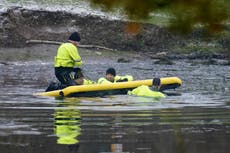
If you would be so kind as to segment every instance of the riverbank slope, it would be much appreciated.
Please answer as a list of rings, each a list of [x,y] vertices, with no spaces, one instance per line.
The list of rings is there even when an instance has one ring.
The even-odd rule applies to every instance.
[[[61,11],[33,10],[20,7],[12,7],[5,11],[0,13],[0,47],[6,48],[19,47],[24,47],[28,45],[25,41],[34,39],[43,40],[48,40],[52,41],[65,42],[71,32],[75,31],[75,30],[80,32],[82,39],[81,44],[99,45],[116,50],[125,51],[133,51],[145,55],[147,55],[152,58],[158,58],[164,56],[174,59],[187,58],[194,59],[198,58],[205,59],[209,58],[228,59],[230,58],[230,28],[226,27],[222,35],[213,37],[204,38],[204,31],[200,30],[195,31],[187,35],[181,35],[170,32],[163,28],[153,24],[141,24],[140,32],[131,34],[126,32],[127,25],[131,23],[126,21],[111,19],[105,17],[94,15],[87,15],[77,14]]]

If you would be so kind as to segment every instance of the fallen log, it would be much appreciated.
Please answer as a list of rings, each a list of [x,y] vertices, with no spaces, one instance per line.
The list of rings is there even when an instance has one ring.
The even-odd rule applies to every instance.
[[[48,44],[57,45],[61,45],[63,42],[54,41],[44,40],[27,40],[26,43],[29,44]],[[109,50],[113,51],[115,49],[108,48],[103,46],[93,45],[80,45],[79,43],[78,47],[81,48],[95,48]]]

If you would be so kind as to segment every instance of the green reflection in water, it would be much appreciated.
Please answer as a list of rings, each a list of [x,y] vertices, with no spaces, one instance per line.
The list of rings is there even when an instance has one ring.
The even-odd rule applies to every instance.
[[[57,137],[58,137],[57,142],[59,144],[65,144],[67,145],[80,143],[79,142],[77,138],[81,133],[81,127],[80,129],[81,119],[81,114],[79,110],[75,107],[73,106],[77,103],[76,102],[72,103],[70,102],[64,103],[66,102],[61,102],[63,103],[59,103],[60,108],[56,108],[54,112],[55,124],[55,128],[54,130]]]

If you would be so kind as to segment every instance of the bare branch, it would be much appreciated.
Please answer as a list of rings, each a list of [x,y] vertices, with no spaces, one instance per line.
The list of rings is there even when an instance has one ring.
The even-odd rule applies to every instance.
[[[26,43],[29,44],[48,44],[57,45],[61,45],[63,42],[52,41],[44,40],[27,40]],[[113,51],[115,49],[108,48],[103,46],[93,45],[78,45],[79,48],[95,48],[109,50]]]

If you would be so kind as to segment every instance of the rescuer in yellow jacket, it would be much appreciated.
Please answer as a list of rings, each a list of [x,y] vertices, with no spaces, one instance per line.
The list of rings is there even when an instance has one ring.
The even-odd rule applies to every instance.
[[[98,84],[104,84],[120,82],[129,81],[133,81],[133,77],[129,75],[123,76],[117,76],[114,68],[110,68],[106,70],[106,76],[98,79]],[[127,94],[130,95],[140,96],[147,97],[160,98],[164,98],[165,96],[164,94],[158,91],[154,91],[149,88],[148,86],[144,85],[137,87],[130,91],[127,91]],[[155,88],[159,88],[160,86],[160,79],[154,79],[153,82],[153,87]]]
[[[140,96],[146,97],[159,98],[165,98],[165,96],[162,92],[156,91],[151,90],[150,87],[146,86],[147,85],[144,85],[140,86],[130,91],[129,90],[127,94],[129,95]]]
[[[152,83],[152,87],[150,87],[146,85],[142,85],[130,91],[129,90],[127,94],[130,95],[140,96],[145,97],[160,98],[165,98],[165,94],[159,91],[159,90],[161,86],[161,80],[158,78],[154,78]]]
[[[106,76],[104,77],[99,78],[97,82],[99,83],[97,84],[104,84],[111,83],[120,82],[133,81],[133,77],[130,75],[120,76],[116,75],[116,72],[114,68],[108,68],[106,71]]]
[[[80,42],[81,39],[79,33],[77,32],[75,32],[70,35],[70,36],[67,43],[63,43],[62,46],[61,44],[57,51],[57,54],[54,59],[55,75],[57,78],[61,83],[61,84],[69,86],[71,85],[75,85],[75,83],[71,77],[71,72],[75,71],[74,70],[74,67],[78,67],[82,65],[82,60],[78,52],[77,47]]]

